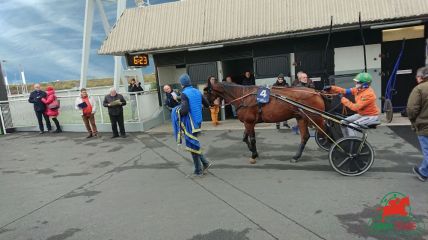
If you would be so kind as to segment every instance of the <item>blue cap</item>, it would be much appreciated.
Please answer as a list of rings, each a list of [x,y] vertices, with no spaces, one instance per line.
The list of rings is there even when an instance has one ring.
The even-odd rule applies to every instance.
[[[187,74],[182,74],[179,78],[180,84],[184,86],[190,86],[191,84],[190,76]]]

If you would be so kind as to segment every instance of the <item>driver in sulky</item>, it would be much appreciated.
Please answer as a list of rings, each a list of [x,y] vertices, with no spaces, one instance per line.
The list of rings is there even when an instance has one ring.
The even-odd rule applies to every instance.
[[[346,89],[335,86],[329,86],[323,89],[334,93],[338,93],[340,97],[343,93],[343,95],[355,95],[355,103],[351,101],[345,97],[341,97],[341,103],[356,113],[356,114],[350,116],[345,119],[345,123],[356,123],[360,125],[366,125],[366,126],[380,123],[379,118],[379,114],[380,112],[376,102],[377,97],[373,89],[371,88],[372,76],[368,73],[363,72],[358,74],[353,80],[355,81],[355,87]],[[348,132],[344,131],[344,135],[351,136],[355,136],[355,132],[351,129],[347,127],[347,131]]]

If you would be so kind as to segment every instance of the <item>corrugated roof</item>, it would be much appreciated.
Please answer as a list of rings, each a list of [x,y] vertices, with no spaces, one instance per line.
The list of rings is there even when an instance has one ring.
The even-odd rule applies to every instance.
[[[330,21],[330,16],[334,17],[334,26],[355,25],[358,21],[358,12],[361,12],[363,23],[380,22],[405,18],[428,17],[428,0],[276,0],[186,0],[182,1],[140,8],[126,9],[104,42],[99,50],[99,54],[121,55],[126,52],[146,51],[150,52],[192,46],[196,46],[284,34],[316,29],[328,28]]]

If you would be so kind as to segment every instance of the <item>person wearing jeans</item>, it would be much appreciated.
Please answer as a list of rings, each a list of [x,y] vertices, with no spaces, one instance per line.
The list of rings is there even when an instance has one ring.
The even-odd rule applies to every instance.
[[[417,133],[423,155],[423,160],[420,166],[414,166],[413,171],[417,178],[422,181],[426,181],[428,178],[428,67],[418,68],[416,75],[416,80],[418,84],[412,91],[409,97],[406,110],[413,129]]]
[[[43,123],[42,118],[44,118],[46,123],[47,129],[49,131],[51,131],[51,124],[48,116],[45,114],[46,106],[42,101],[41,99],[47,97],[46,92],[42,91],[40,85],[41,84],[34,84],[34,91],[32,92],[31,93],[29,97],[28,102],[33,104],[34,109],[38,122],[40,133],[41,134],[45,133],[44,132],[44,127]]]
[[[122,138],[125,138],[126,136],[124,125],[123,106],[125,106],[126,102],[123,96],[122,95],[117,93],[115,88],[111,88],[110,90],[110,94],[105,96],[105,98],[103,102],[103,106],[108,108],[108,111],[112,127],[113,134],[112,138],[116,138],[119,137],[118,128],[117,130],[117,125],[119,126],[120,134]]]
[[[76,110],[80,110],[81,112],[82,119],[89,134],[88,134],[87,138],[90,138],[94,136],[96,137],[98,136],[97,127],[95,122],[96,104],[95,100],[91,97],[88,96],[87,91],[84,87],[79,91],[81,92],[80,96],[76,98],[75,103],[75,108]]]

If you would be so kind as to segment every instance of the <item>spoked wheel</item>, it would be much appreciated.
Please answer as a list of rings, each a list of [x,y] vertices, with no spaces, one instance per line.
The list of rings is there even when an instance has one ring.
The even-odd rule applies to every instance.
[[[390,99],[386,99],[384,103],[384,110],[386,117],[387,124],[388,123],[390,123],[392,121],[393,117],[393,110],[392,103]]]
[[[315,134],[315,140],[318,146],[322,149],[326,151],[329,151],[332,145],[332,143],[325,135],[318,131],[316,131]],[[328,135],[330,131],[326,130],[326,132]]]
[[[367,141],[362,145],[363,141],[361,138],[355,137],[344,137],[346,138],[339,139],[336,144],[333,145],[329,153],[329,157],[330,163],[334,170],[343,175],[348,176],[357,176],[362,174],[369,170],[372,165],[374,161],[374,151],[371,145]],[[359,151],[360,147],[362,149]]]
[[[343,136],[340,125],[336,123],[329,121],[325,121],[325,131],[328,135],[330,138],[329,138],[320,132],[318,131],[315,132],[315,140],[318,146],[322,149],[326,151],[330,150],[333,143],[330,139],[331,137],[334,140],[342,138]]]

